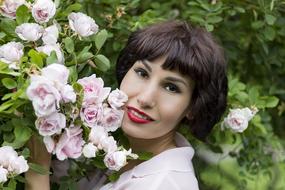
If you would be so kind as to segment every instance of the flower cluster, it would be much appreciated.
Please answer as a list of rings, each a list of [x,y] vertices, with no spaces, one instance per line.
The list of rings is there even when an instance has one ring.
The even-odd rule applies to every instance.
[[[97,78],[95,74],[78,80],[77,83],[81,85],[83,89],[83,100],[81,106],[72,103],[76,103],[76,94],[72,86],[68,84],[69,71],[65,66],[55,63],[46,67],[41,70],[41,75],[32,75],[30,84],[26,92],[28,98],[32,101],[35,112],[38,118],[35,123],[37,129],[42,136],[48,152],[55,154],[59,160],[63,160],[67,158],[79,158],[82,154],[87,158],[92,158],[96,156],[96,152],[102,150],[106,155],[104,160],[107,167],[111,169],[118,170],[126,164],[127,157],[138,158],[131,151],[127,151],[122,148],[117,146],[117,141],[107,132],[114,132],[120,127],[124,113],[122,108],[127,100],[127,96],[121,91],[117,89],[113,91],[108,87],[104,87],[104,83],[101,78]],[[81,126],[73,124],[77,118],[80,118],[82,124],[90,129],[87,144],[83,139],[83,130]],[[73,107],[80,110],[80,114],[76,114],[67,116],[64,109],[63,105],[71,103]]]
[[[29,167],[27,163],[27,162],[23,156],[18,156],[17,152],[11,147],[9,146],[2,146],[4,147],[0,147],[0,183],[3,183],[7,181],[8,179],[8,177],[12,177],[20,174],[24,172],[28,171]]]
[[[240,133],[247,129],[249,121],[252,119],[257,112],[258,111],[257,108],[253,108],[251,109],[247,107],[246,108],[239,109],[241,108],[234,109],[230,109],[230,110],[229,114],[225,117],[223,122],[221,126],[222,126],[222,129],[227,128],[231,129],[234,132],[238,132]]]
[[[55,3],[51,0],[36,0],[34,4],[30,5],[24,0],[19,1],[13,0],[5,0],[0,8],[0,12],[1,14],[10,18],[15,19],[16,13],[17,8],[22,5],[27,5],[31,9],[32,15],[34,19],[37,23],[24,23],[16,27],[15,32],[21,40],[29,42],[35,42],[41,39],[42,43],[42,46],[35,47],[38,52],[42,52],[50,56],[51,52],[55,51],[57,58],[57,63],[64,64],[64,55],[62,50],[58,41],[60,27],[54,19],[53,24],[45,28],[42,24],[49,22],[54,16],[56,12],[56,8]],[[70,13],[68,16],[69,23],[69,27],[77,34],[81,37],[87,37],[94,34],[98,33],[98,26],[92,18],[82,13]],[[23,54],[24,47],[22,43],[18,42],[10,42],[1,46],[0,47],[0,61],[1,61],[9,65],[9,68],[15,69],[19,69],[18,65]]]

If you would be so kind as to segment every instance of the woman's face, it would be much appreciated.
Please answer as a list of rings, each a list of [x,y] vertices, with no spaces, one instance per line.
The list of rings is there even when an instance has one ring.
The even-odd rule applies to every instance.
[[[136,138],[149,139],[160,137],[166,134],[175,128],[182,118],[188,114],[188,106],[190,102],[193,86],[190,78],[183,76],[179,73],[174,71],[165,70],[161,67],[165,60],[165,57],[161,57],[151,62],[147,61],[137,61],[127,73],[121,83],[120,88],[123,91],[127,94],[129,99],[126,105],[122,126],[123,131],[128,135]]]

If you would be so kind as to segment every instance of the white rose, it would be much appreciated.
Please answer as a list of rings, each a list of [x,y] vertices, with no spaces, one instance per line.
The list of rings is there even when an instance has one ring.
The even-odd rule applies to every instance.
[[[29,99],[32,101],[35,112],[38,117],[46,116],[52,114],[50,113],[56,112],[59,107],[59,103],[61,99],[61,96],[58,90],[56,89],[51,81],[42,76],[32,76],[31,79],[31,83],[27,89],[26,93]]]
[[[115,89],[117,90],[113,90],[109,95],[108,98],[108,102],[112,108],[117,109],[121,108],[127,101],[128,100],[128,96],[122,91],[118,89]]]
[[[62,98],[65,103],[72,102],[73,104],[76,100],[76,93],[74,91],[73,87],[70,85],[66,85],[62,87],[60,91]]]
[[[42,35],[44,31],[44,28],[41,26],[35,23],[24,23],[16,27],[15,31],[18,36],[23,40],[28,41],[37,41]]]
[[[225,127],[231,129],[232,131],[241,133],[242,132],[248,127],[248,123],[253,117],[256,112],[255,113],[250,110],[250,109],[246,107],[247,108],[239,109],[240,108],[234,109],[230,109],[230,111],[226,118],[224,120],[222,126],[223,129]]]
[[[54,83],[55,87],[59,90],[64,86],[62,85],[66,85],[68,80],[69,75],[69,71],[68,68],[61,64],[54,63],[47,66],[42,69],[42,76],[43,76]]]
[[[56,44],[52,44],[54,45],[49,44],[42,46],[36,48],[37,51],[42,52],[48,55],[49,57],[51,53],[53,51],[55,51],[57,58],[58,62],[57,60],[57,63],[62,64],[64,63],[64,55],[61,49],[59,44],[58,43]]]
[[[66,118],[64,114],[55,112],[45,117],[40,117],[36,120],[35,124],[37,129],[38,129],[40,135],[45,136],[50,136],[56,134],[60,134],[62,129],[66,127]]]
[[[103,127],[99,126],[95,126],[93,127],[92,127],[90,132],[89,135],[89,141],[96,145],[97,146],[102,138],[107,138],[108,136],[108,134]]]
[[[59,32],[58,28],[56,24],[53,25],[48,27],[44,29],[44,33],[43,34],[42,39],[45,45],[46,44],[52,44],[50,45],[56,44],[58,39],[59,33]]]
[[[4,167],[0,165],[0,183],[3,183],[7,181],[7,179],[8,171],[4,168],[2,168]]]
[[[89,143],[87,144],[83,147],[83,155],[87,158],[91,158],[96,157],[96,153],[98,149],[96,149],[98,148],[91,143]]]
[[[83,37],[87,37],[94,34],[98,32],[98,26],[95,22],[94,19],[84,14],[79,12],[80,13],[72,13],[68,15],[69,23],[71,29],[76,32],[79,36]]]
[[[109,153],[105,156],[104,161],[105,165],[111,170],[119,171],[121,168],[127,164],[126,154],[122,151],[117,151],[115,152]]]
[[[116,151],[118,149],[117,144],[113,136],[109,136],[106,138],[101,138],[99,143],[98,145],[98,149],[103,149],[104,151],[109,153],[112,152]]]
[[[0,12],[3,16],[14,19],[16,18],[16,11],[18,7],[24,4],[26,4],[26,1],[24,0],[4,0],[1,6],[0,7]]]
[[[0,147],[0,165],[4,166],[5,168],[9,168],[8,167],[10,163],[9,159],[10,160],[11,159],[15,159],[18,155],[16,151],[10,146],[2,146],[4,147]]]
[[[10,164],[8,168],[8,171],[13,173],[14,174],[20,174],[24,172],[28,171],[29,167],[27,163],[27,161],[23,156],[19,156],[19,157],[12,159],[10,159]]]
[[[45,23],[47,22],[55,15],[56,11],[56,7],[55,3],[51,0],[36,0],[33,6],[32,7],[32,15],[36,22],[41,23]]]
[[[24,53],[23,51],[24,47],[21,43],[17,42],[10,42],[1,46],[0,47],[0,61],[4,62],[5,63],[9,64],[9,68],[13,68],[16,69],[18,68],[17,63],[19,63],[20,60]]]

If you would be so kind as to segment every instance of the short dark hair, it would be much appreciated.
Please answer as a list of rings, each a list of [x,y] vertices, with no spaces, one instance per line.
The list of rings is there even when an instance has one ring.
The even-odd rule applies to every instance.
[[[162,56],[167,56],[166,61],[162,64],[163,69],[176,70],[183,75],[187,75],[194,81],[195,85],[193,90],[191,102],[189,106],[191,115],[191,119],[184,119],[190,126],[191,131],[194,136],[200,140],[204,140],[210,132],[215,124],[218,122],[226,109],[228,88],[226,72],[226,63],[222,48],[216,42],[210,33],[201,28],[192,26],[186,22],[178,21],[169,21],[158,23],[134,32],[131,34],[125,47],[121,52],[117,60],[116,71],[118,83],[120,84],[124,76],[136,61],[141,60],[147,60],[152,61]]]

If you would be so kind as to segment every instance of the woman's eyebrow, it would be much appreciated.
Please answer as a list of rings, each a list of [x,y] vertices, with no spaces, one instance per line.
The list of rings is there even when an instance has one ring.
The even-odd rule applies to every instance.
[[[152,72],[152,69],[147,60],[143,60],[141,61],[142,63],[146,68],[149,72]]]
[[[164,79],[172,82],[178,82],[183,84],[187,87],[188,86],[186,82],[182,79],[174,77],[169,77],[171,76],[167,77]]]

